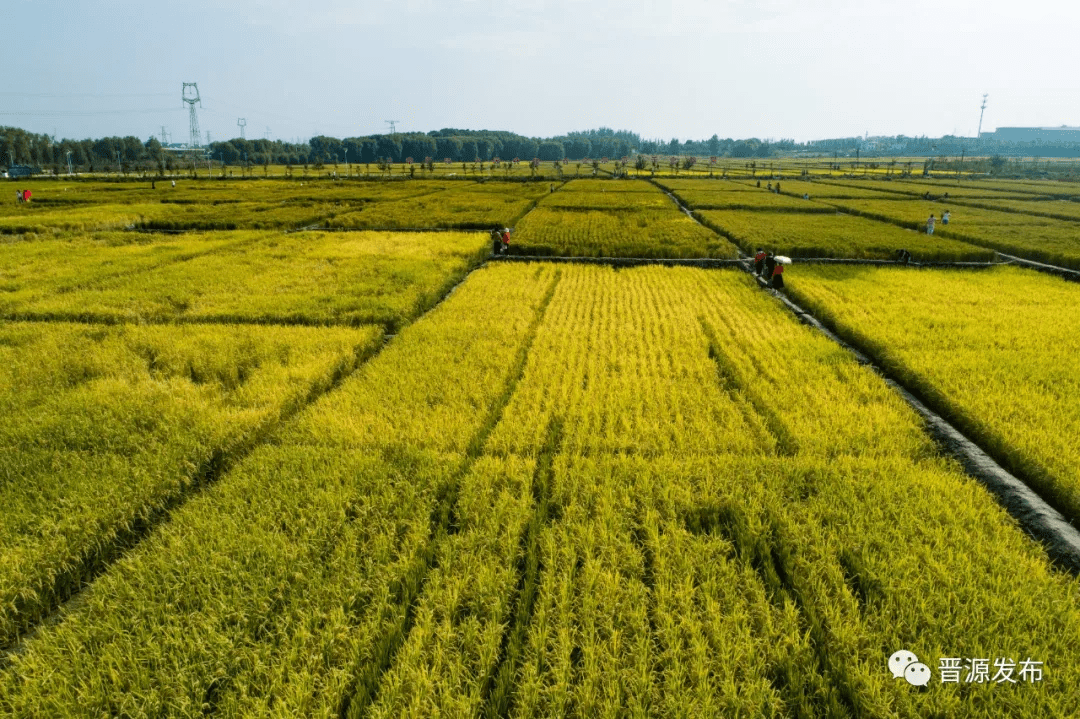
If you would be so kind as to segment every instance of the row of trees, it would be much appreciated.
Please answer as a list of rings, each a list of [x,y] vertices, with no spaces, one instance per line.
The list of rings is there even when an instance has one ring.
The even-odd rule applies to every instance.
[[[550,138],[530,138],[510,132],[446,128],[426,133],[398,133],[341,139],[320,135],[305,143],[236,138],[200,149],[199,154],[230,166],[278,164],[293,165],[351,163],[374,164],[385,158],[396,164],[412,157],[417,164],[428,158],[457,162],[490,161],[494,158],[550,161],[629,157],[633,154],[710,157],[763,158],[794,153],[877,156],[995,155],[1037,157],[1080,157],[1080,143],[1019,143],[948,136],[937,138],[898,136],[868,140],[856,137],[797,143],[792,140],[721,139],[715,134],[707,140],[644,140],[633,132],[601,128]],[[0,127],[0,165],[25,164],[63,172],[69,163],[78,171],[165,170],[188,166],[192,161],[162,147],[156,137],[143,141],[134,136],[64,141],[16,128]]]

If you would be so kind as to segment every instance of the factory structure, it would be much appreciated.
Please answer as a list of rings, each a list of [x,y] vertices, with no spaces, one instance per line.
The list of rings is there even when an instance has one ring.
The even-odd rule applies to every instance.
[[[1059,127],[999,127],[993,132],[982,133],[981,139],[1000,142],[1056,144],[1067,143],[1080,143],[1080,127],[1072,127],[1063,125]]]

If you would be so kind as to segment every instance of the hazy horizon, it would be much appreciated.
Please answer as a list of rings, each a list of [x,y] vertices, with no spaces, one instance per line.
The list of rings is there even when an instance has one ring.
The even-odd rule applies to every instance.
[[[47,0],[9,6],[9,41],[0,52],[5,70],[0,81],[0,124],[75,139],[115,135],[159,136],[164,125],[175,143],[188,140],[188,113],[180,98],[182,82],[197,82],[203,103],[198,112],[202,140],[238,137],[237,118],[247,118],[246,137],[304,141],[318,134],[347,137],[387,132],[386,120],[396,120],[399,132],[424,132],[445,128],[505,130],[545,138],[603,126],[634,131],[647,139],[761,138],[807,140],[860,135],[975,136],[983,92],[990,94],[982,127],[1080,125],[1080,81],[1074,72],[1078,53],[1070,36],[1080,10],[1040,0],[1018,7],[997,2],[915,0],[896,11],[891,3],[829,0],[810,6],[784,0],[718,3],[654,0],[635,3],[523,0],[495,3],[485,0],[350,3],[326,0],[315,13],[283,0],[261,0],[222,6],[202,0],[146,6],[127,0],[69,3]]]

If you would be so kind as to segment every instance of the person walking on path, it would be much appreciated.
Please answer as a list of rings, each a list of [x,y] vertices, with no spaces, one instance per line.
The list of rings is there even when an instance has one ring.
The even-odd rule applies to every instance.
[[[778,263],[777,262],[774,255],[771,252],[766,254],[765,263],[765,270],[764,279],[768,282],[773,277],[774,271]]]
[[[928,219],[926,227],[926,231],[927,235],[933,235],[935,226],[935,218],[933,214],[931,214]]]
[[[784,264],[780,263],[776,263],[771,276],[771,287],[775,289],[784,289],[783,275],[784,269]]]
[[[754,261],[755,273],[758,277],[762,276],[766,254],[764,250],[758,247],[754,256]]]
[[[502,248],[502,253],[505,254],[509,252],[510,232],[509,228],[504,228],[501,236]]]
[[[500,232],[498,228],[493,228],[490,234],[492,242],[492,254],[495,255],[501,254],[502,248],[502,240]]]

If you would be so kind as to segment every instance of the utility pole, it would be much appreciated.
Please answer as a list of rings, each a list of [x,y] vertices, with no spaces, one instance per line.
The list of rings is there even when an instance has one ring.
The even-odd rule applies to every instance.
[[[271,129],[267,126],[265,129],[264,135],[264,139],[269,140],[270,140],[271,133]]]
[[[981,108],[980,117],[977,134],[977,140],[981,140],[981,125],[983,120],[983,116],[987,105],[987,101],[988,93],[984,93],[982,97],[982,101]]]
[[[189,135],[190,149],[193,150],[200,146],[200,135],[198,121],[195,106],[197,102],[201,107],[201,100],[197,86],[197,83],[183,83],[182,92],[182,101],[189,106]]]
[[[210,131],[206,131],[206,142],[207,146],[208,146],[212,144],[211,139],[211,133]]]
[[[389,125],[390,133],[391,135],[396,134],[396,123],[400,122],[400,120],[385,120],[384,122]]]
[[[240,138],[245,140],[245,128],[247,123],[245,118],[238,118],[237,124],[240,129]]]
[[[348,152],[348,148],[347,145],[344,149],[344,159],[346,167],[346,177],[350,176],[349,175],[349,169],[347,156]]]
[[[71,159],[72,151],[68,150],[65,154],[66,155],[66,159],[68,170],[68,174],[70,177],[73,173],[72,170],[72,166]]]
[[[167,135],[166,126],[161,126],[161,143],[164,147],[168,142]]]

